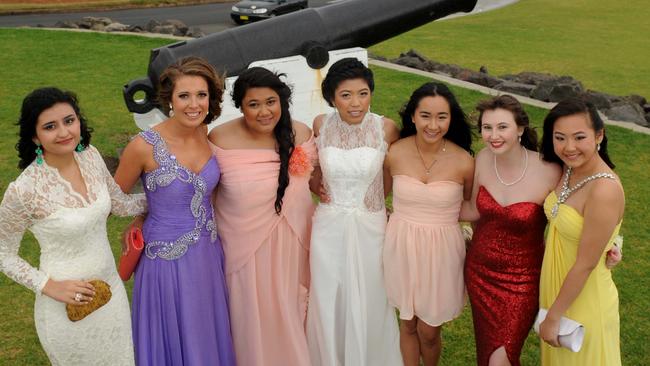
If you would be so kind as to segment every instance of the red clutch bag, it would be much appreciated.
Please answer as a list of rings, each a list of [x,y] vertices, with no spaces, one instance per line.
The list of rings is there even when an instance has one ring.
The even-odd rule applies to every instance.
[[[140,229],[136,227],[132,227],[125,235],[125,239],[126,249],[122,254],[119,261],[118,271],[120,278],[124,281],[128,281],[132,275],[143,251],[144,247],[144,241],[142,233]]]

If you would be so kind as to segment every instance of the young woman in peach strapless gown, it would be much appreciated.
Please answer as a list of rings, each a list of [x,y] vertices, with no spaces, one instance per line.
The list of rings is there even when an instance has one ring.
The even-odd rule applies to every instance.
[[[414,91],[409,101],[400,113],[403,124],[401,139],[391,146],[384,163],[385,176],[392,177],[393,201],[394,211],[387,226],[383,256],[385,285],[390,304],[398,308],[400,313],[400,345],[405,366],[420,365],[420,358],[426,366],[438,364],[441,350],[441,325],[460,315],[464,306],[465,289],[463,279],[463,266],[465,255],[465,241],[458,221],[462,200],[470,198],[474,168],[471,146],[471,132],[464,114],[451,91],[444,84],[429,82]],[[385,189],[390,190],[392,181],[389,177]]]
[[[277,75],[263,68],[256,67],[244,71],[234,83],[233,99],[236,106],[241,108],[243,116],[212,129],[209,138],[216,146],[216,154],[221,170],[221,177],[216,196],[216,216],[217,228],[224,247],[226,280],[230,297],[230,311],[233,339],[237,365],[284,366],[309,366],[310,362],[305,330],[306,309],[309,284],[309,246],[312,216],[314,207],[309,188],[309,181],[317,154],[311,130],[304,124],[291,120],[289,109],[291,90]]]

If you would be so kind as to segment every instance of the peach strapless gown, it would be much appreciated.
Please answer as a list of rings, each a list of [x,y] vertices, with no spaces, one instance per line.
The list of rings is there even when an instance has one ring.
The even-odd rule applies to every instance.
[[[390,304],[399,309],[401,319],[410,320],[415,316],[431,326],[438,326],[459,316],[465,304],[465,290],[463,278],[463,270],[465,255],[464,239],[458,220],[463,194],[463,186],[453,181],[437,181],[426,184],[414,178],[404,175],[395,175],[393,179],[393,213],[390,217],[386,232],[383,256],[385,285]]]
[[[311,169],[299,175],[290,175],[290,183],[286,190],[280,215],[275,214],[274,204],[278,185],[279,156],[274,150],[256,149],[239,149],[227,150],[216,148],[216,154],[222,173],[217,192],[216,216],[217,228],[224,247],[226,280],[230,298],[230,310],[232,333],[237,365],[246,366],[298,366],[311,365],[305,331],[306,309],[309,284],[309,245],[311,229],[311,220],[315,206],[312,200],[308,185]],[[301,145],[314,164],[317,155],[313,137]]]

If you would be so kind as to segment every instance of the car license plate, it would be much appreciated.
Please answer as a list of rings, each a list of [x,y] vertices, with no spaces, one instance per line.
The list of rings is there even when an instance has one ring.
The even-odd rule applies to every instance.
[[[249,20],[249,16],[244,15],[240,15],[240,19],[243,20]]]

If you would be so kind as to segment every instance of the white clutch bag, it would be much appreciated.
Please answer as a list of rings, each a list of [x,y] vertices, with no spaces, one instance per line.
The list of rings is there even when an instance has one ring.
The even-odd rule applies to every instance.
[[[558,339],[561,346],[570,350],[573,352],[579,352],[582,346],[585,330],[583,325],[571,319],[561,316],[559,330]],[[543,322],[547,314],[547,309],[540,308],[533,326],[536,333],[539,334],[539,329],[541,322]]]

